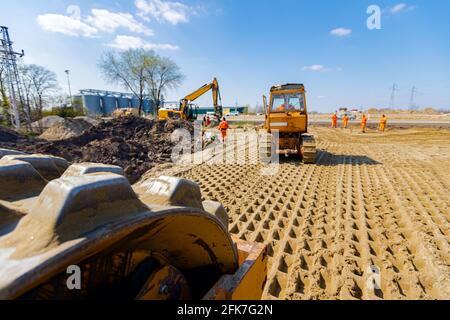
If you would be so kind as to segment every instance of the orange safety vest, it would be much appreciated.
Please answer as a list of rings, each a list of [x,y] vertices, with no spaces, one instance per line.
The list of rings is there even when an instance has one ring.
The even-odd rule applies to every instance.
[[[283,104],[284,105],[281,105],[275,110],[279,112],[285,111],[285,105]]]
[[[219,126],[218,129],[221,131],[226,131],[229,127],[228,123],[226,121],[222,121]]]

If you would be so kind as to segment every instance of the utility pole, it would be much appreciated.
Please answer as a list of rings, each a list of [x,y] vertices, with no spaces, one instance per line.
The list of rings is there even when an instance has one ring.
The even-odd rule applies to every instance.
[[[72,92],[71,91],[70,78],[69,74],[70,72],[69,70],[65,70],[65,72],[67,76],[68,85],[70,100],[70,106],[73,106]]]
[[[395,95],[398,90],[398,87],[396,83],[394,83],[392,87],[392,89],[390,101],[389,107],[390,109],[394,109],[395,105]]]

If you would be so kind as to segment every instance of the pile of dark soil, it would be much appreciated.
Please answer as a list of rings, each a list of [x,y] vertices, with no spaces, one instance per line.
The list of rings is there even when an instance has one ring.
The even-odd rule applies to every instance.
[[[31,140],[21,136],[11,130],[0,128],[0,147],[14,149],[31,153],[49,154],[62,157],[71,162],[93,162],[117,165],[123,167],[128,179],[133,183],[139,179],[141,175],[157,164],[171,162],[171,154],[174,143],[171,142],[171,135],[174,130],[180,128],[186,129],[193,134],[193,127],[191,123],[181,120],[151,120],[143,118],[128,117],[105,121],[89,129],[82,134],[69,139],[51,142],[40,139]]]
[[[29,139],[28,137],[24,136],[13,130],[3,126],[0,126],[0,145],[4,145],[5,146],[8,144],[14,144],[23,142],[24,143],[28,143]]]

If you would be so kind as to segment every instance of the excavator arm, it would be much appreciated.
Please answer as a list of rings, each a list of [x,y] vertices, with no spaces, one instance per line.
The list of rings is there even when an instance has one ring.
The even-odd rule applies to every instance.
[[[221,99],[218,81],[215,77],[212,82],[203,86],[195,91],[186,96],[181,100],[180,105],[180,110],[182,113],[186,113],[188,108],[189,103],[194,101],[210,90],[212,90],[212,93],[214,109],[215,114],[222,118],[223,111],[222,113]],[[220,105],[218,104],[220,100]]]

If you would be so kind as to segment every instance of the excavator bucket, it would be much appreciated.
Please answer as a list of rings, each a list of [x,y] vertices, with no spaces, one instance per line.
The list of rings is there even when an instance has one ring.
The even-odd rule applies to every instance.
[[[260,299],[265,284],[267,260],[265,246],[245,242],[231,238],[227,230],[228,217],[224,208],[218,203],[201,201],[199,186],[191,181],[170,177],[161,177],[132,187],[119,167],[89,163],[72,165],[62,173],[63,163],[53,165],[58,169],[52,173],[48,169],[54,167],[35,155],[29,159],[21,154],[22,158],[4,158],[0,160],[0,191],[0,299],[230,299]],[[79,275],[79,285],[71,283],[72,272]],[[54,178],[55,173],[60,172],[60,177]]]

